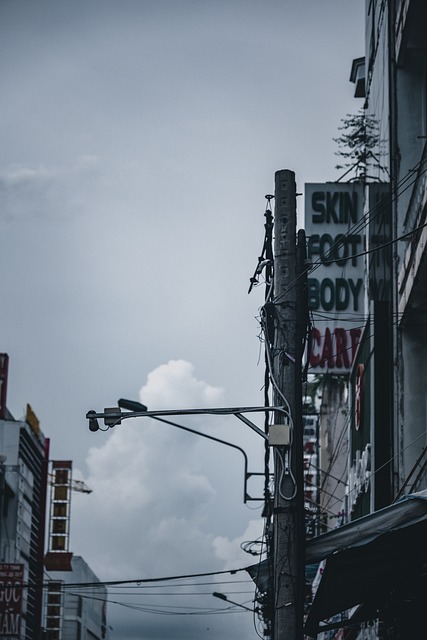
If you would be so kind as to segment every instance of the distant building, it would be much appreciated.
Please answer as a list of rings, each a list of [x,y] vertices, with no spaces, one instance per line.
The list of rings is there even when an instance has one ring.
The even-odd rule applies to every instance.
[[[74,555],[71,561],[72,571],[59,571],[49,572],[49,578],[47,582],[46,613],[45,621],[46,635],[46,640],[106,640],[110,637],[106,618],[107,590],[83,559]],[[66,588],[68,584],[74,585],[70,588]]]
[[[11,600],[16,601],[16,606],[11,614],[6,605],[0,608],[0,636],[9,634],[13,637],[28,640],[37,640],[41,639],[43,566],[47,471],[49,440],[44,437],[39,427],[37,419],[28,405],[26,420],[15,420],[6,409],[4,419],[0,420],[0,498],[1,502],[0,519],[0,584],[16,584]],[[23,583],[25,588],[19,585]]]
[[[322,640],[331,640],[346,637],[358,640],[385,638],[396,640],[417,637],[424,625],[424,610],[427,587],[426,565],[427,505],[427,345],[425,338],[427,307],[427,41],[425,31],[427,20],[427,3],[423,0],[368,0],[365,6],[365,57],[354,60],[350,79],[355,85],[355,97],[363,99],[363,112],[374,127],[369,170],[359,182],[364,188],[363,217],[347,232],[364,236],[360,256],[364,255],[363,305],[358,316],[361,333],[349,372],[347,485],[343,503],[346,520],[344,526],[307,543],[307,554],[311,562],[322,559],[321,576],[306,626],[307,633]],[[325,363],[332,361],[327,349]]]
[[[24,419],[16,420],[7,408],[8,356],[3,353],[0,357],[0,637],[16,640],[108,640],[109,636],[106,620],[106,589],[81,557],[72,557],[69,547],[70,494],[75,490],[91,493],[82,481],[73,481],[71,475],[72,461],[51,461],[52,473],[49,473],[49,439],[43,435],[37,417],[28,404]],[[48,483],[52,485],[47,555],[45,555],[45,533],[47,493]],[[65,585],[73,583],[72,592]]]

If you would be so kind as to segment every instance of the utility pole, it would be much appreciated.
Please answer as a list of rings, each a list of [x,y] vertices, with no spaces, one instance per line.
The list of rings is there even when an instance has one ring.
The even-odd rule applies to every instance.
[[[274,315],[275,331],[272,375],[274,387],[275,405],[287,404],[290,416],[290,444],[275,447],[274,454],[275,480],[274,503],[274,635],[274,640],[302,640],[305,590],[305,544],[302,415],[302,361],[303,327],[301,286],[303,270],[305,236],[299,234],[299,248],[296,242],[296,195],[295,174],[289,170],[281,170],[275,173],[274,262]],[[283,416],[275,415],[276,424],[283,422]]]

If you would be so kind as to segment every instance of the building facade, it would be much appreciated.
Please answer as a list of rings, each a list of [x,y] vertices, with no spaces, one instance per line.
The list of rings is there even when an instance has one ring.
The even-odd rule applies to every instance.
[[[7,589],[3,586],[0,590],[3,594],[0,612],[0,637],[5,636],[28,640],[37,640],[41,638],[42,617],[44,538],[46,503],[47,469],[49,442],[42,434],[36,418],[28,406],[26,420],[15,420],[7,410],[4,421],[0,419],[1,485],[0,540],[0,586],[14,584],[14,592],[7,598],[6,593]],[[10,602],[16,602],[12,616],[8,615]]]
[[[0,637],[16,640],[108,640],[109,636],[106,620],[107,590],[81,557],[73,557],[69,549],[70,507],[71,491],[91,492],[81,481],[73,481],[71,475],[72,461],[49,461],[49,439],[43,435],[37,417],[28,404],[24,419],[16,420],[7,408],[8,356],[3,353],[0,357]],[[46,531],[48,484],[51,488],[48,537]],[[45,538],[49,538],[45,555]]]
[[[49,572],[49,579],[47,583],[46,610],[45,624],[46,632],[46,640],[107,640],[110,636],[106,618],[107,596],[107,590],[81,556],[73,556],[71,563],[71,571],[55,571]]]
[[[358,106],[374,128],[368,172],[363,176],[364,194],[363,228],[364,242],[364,316],[361,336],[349,374],[347,486],[342,507],[346,517],[342,527],[307,543],[307,554],[311,561],[322,561],[321,575],[306,626],[309,637],[367,640],[375,638],[392,638],[396,640],[418,636],[423,626],[423,609],[427,592],[427,557],[425,541],[427,521],[427,345],[424,336],[427,300],[427,39],[425,35],[427,4],[422,0],[366,0],[366,29],[365,56],[354,61],[351,74]]]

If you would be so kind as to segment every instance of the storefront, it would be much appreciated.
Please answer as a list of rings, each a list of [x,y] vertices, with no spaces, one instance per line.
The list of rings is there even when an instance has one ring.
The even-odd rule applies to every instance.
[[[312,638],[324,630],[352,627],[365,621],[380,618],[388,631],[393,630],[393,634],[387,636],[395,639],[415,637],[410,630],[416,630],[421,616],[424,612],[427,587],[427,546],[425,542],[427,534],[427,489],[419,493],[412,494],[389,506],[333,531],[308,541],[306,552],[307,565],[325,560],[323,571],[305,626],[305,633]],[[340,622],[329,622],[336,614],[343,614]]]

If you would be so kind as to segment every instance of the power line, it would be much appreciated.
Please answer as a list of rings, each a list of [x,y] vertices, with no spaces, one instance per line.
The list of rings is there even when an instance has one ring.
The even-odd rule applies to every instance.
[[[241,568],[237,569],[181,575],[151,578],[143,578],[122,580],[72,583],[63,583],[64,589],[77,588],[91,588],[126,585],[139,585],[178,580],[183,580],[191,578],[203,577],[219,575],[234,575],[240,572],[247,571],[248,568]],[[39,582],[35,581],[31,583],[23,583],[20,585],[15,586],[22,589],[38,587],[39,588],[47,587],[52,582],[52,578]],[[0,584],[0,591],[9,587],[6,585]]]
[[[315,262],[303,273],[296,277],[274,302],[280,301],[291,289],[297,285],[298,281],[324,264],[324,258],[332,255],[333,251],[341,247],[350,234],[360,233],[365,228],[382,213],[386,212],[389,206],[408,189],[415,184],[419,177],[427,171],[427,166],[420,170],[427,162],[427,160],[420,160],[413,168],[409,169],[405,175],[397,184],[390,196],[381,200],[376,204],[357,222],[344,233],[340,239],[331,246],[327,255]],[[390,242],[395,242],[416,232],[418,228]],[[416,172],[418,172],[416,176],[403,189],[399,190],[403,185],[413,177]],[[381,245],[375,249],[367,252],[370,253],[382,249],[385,245]],[[361,254],[365,256],[365,252]]]

